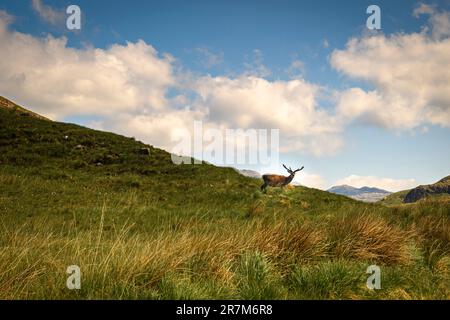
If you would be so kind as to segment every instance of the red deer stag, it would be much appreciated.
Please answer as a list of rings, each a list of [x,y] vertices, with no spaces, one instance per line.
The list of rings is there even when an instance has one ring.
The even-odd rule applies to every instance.
[[[297,169],[293,171],[290,167],[288,169],[283,163],[283,167],[288,171],[289,175],[289,176],[278,175],[272,174],[266,174],[262,176],[264,183],[261,187],[261,191],[265,191],[267,187],[267,186],[276,187],[283,187],[289,184],[293,179],[296,173],[296,172],[300,171],[304,168],[303,166],[299,169]]]

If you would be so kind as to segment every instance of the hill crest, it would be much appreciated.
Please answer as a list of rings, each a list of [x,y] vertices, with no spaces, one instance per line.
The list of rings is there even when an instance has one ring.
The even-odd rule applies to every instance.
[[[31,117],[43,120],[51,121],[51,120],[41,115],[31,111],[18,105],[10,100],[2,96],[0,96],[0,108],[4,108],[3,109],[12,111],[22,116],[31,116]]]

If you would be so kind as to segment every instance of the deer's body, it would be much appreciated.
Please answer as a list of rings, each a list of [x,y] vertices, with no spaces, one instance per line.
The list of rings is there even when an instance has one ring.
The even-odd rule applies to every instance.
[[[283,187],[287,185],[292,181],[294,177],[296,172],[300,171],[304,168],[303,167],[294,171],[290,168],[288,168],[284,165],[282,166],[288,171],[289,175],[289,176],[278,175],[274,174],[266,174],[262,176],[264,183],[261,187],[261,191],[265,191],[265,190],[268,186],[275,187]]]

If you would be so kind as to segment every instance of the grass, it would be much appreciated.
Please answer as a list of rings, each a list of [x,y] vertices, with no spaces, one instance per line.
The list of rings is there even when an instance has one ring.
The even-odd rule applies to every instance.
[[[72,125],[46,121],[0,109],[0,299],[450,299],[450,202],[444,198],[434,198],[412,204],[368,204],[318,190],[301,187],[269,189],[266,195],[259,192],[260,181],[239,175],[232,168],[221,168],[208,165],[173,165],[167,152],[143,144],[133,139]],[[382,289],[374,291],[366,288],[367,266],[377,263],[382,269]],[[81,290],[66,289],[67,267],[75,264],[81,268]],[[150,155],[139,153],[140,148],[150,148]]]

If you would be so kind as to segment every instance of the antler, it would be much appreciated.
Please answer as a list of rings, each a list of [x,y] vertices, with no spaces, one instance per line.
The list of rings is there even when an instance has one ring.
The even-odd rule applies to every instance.
[[[290,171],[290,167],[289,170],[283,163],[283,167],[289,172]]]
[[[295,172],[297,172],[303,170],[304,166],[303,166],[299,169],[295,170]]]

